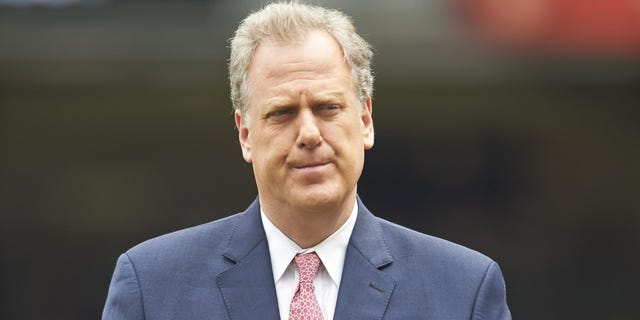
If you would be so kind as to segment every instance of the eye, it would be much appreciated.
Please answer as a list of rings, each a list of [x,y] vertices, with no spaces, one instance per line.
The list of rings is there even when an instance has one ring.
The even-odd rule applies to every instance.
[[[279,110],[270,113],[269,116],[281,116],[292,113],[288,110]]]
[[[293,110],[288,108],[284,108],[282,109],[278,109],[267,113],[264,118],[268,120],[280,120],[284,119],[289,115],[293,114]]]
[[[325,104],[317,107],[316,110],[319,113],[323,115],[332,115],[336,113],[340,110],[341,107],[339,105],[335,104]]]

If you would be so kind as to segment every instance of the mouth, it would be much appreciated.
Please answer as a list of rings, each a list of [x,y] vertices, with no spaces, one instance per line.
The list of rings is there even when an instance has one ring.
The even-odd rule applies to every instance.
[[[319,162],[315,163],[311,163],[298,165],[293,166],[294,169],[301,169],[299,170],[312,169],[321,168],[325,166],[329,165],[329,162]]]
[[[305,183],[320,183],[325,180],[328,176],[332,174],[332,164],[331,160],[326,162],[317,162],[299,163],[291,167],[291,174],[294,179],[300,179]]]

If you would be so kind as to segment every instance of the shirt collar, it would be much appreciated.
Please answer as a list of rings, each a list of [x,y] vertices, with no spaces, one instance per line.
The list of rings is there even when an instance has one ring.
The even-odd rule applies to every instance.
[[[283,275],[297,253],[316,252],[332,280],[339,287],[341,279],[348,243],[356,221],[358,208],[356,200],[349,217],[341,227],[328,237],[314,247],[304,249],[299,246],[273,225],[261,208],[261,217],[267,240],[269,249],[274,280],[277,283]]]

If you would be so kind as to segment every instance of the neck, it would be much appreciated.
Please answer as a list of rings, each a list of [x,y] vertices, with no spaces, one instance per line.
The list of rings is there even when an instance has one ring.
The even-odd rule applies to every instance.
[[[333,205],[324,206],[320,208],[292,207],[284,205],[280,206],[274,206],[260,197],[260,203],[266,215],[273,224],[289,238],[302,248],[309,248],[318,244],[335,232],[344,224],[349,217],[355,203],[355,191],[352,195],[348,196],[345,200]]]

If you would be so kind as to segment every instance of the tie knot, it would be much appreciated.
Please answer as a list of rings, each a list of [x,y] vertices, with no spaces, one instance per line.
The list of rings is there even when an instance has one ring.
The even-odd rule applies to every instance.
[[[309,282],[313,283],[313,280],[319,268],[320,264],[320,260],[318,256],[315,252],[310,252],[312,253],[299,254],[294,257],[294,260],[298,268],[300,277],[300,282]]]

